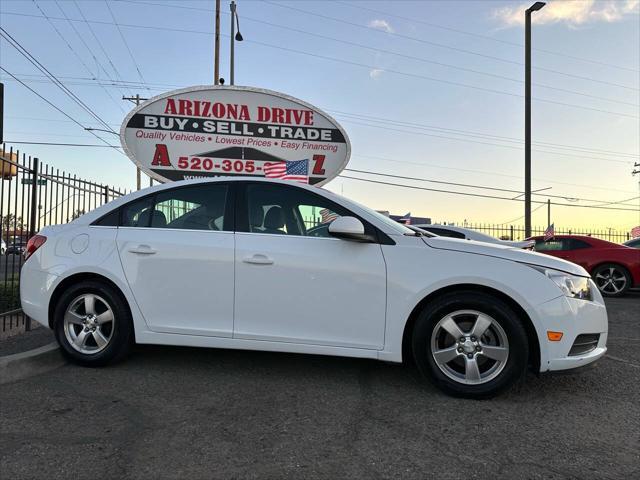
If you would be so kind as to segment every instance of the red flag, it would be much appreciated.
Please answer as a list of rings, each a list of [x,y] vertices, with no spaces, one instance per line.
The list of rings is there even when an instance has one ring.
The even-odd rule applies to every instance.
[[[640,237],[640,226],[637,226],[631,229],[631,236],[632,238],[636,238]]]
[[[554,225],[552,222],[552,224],[548,226],[544,233],[544,240],[545,242],[550,240],[554,237],[555,233],[554,229]]]

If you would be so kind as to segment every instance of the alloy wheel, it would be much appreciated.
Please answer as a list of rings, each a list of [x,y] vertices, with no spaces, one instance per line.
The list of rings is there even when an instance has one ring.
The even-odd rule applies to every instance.
[[[457,382],[464,384],[477,385],[489,382],[500,374],[506,365],[509,355],[509,345],[506,333],[497,320],[483,312],[472,310],[460,310],[446,315],[438,322],[433,330],[431,338],[431,352],[434,360],[439,369],[448,377]]]
[[[115,318],[111,306],[101,297],[91,293],[85,293],[74,299],[69,305],[64,316],[64,330],[65,336],[70,346],[77,351],[84,354],[95,354],[104,350],[108,345],[113,335]]]
[[[618,294],[625,289],[627,282],[626,275],[618,268],[611,266],[611,267],[600,269],[595,276],[595,281],[599,290],[604,293],[614,295]]]

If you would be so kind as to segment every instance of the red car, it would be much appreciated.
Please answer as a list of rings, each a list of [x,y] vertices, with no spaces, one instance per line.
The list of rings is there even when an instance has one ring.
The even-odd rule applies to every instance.
[[[621,296],[630,288],[640,286],[640,250],[626,246],[587,236],[573,235],[557,235],[545,242],[543,237],[531,237],[535,241],[534,250],[543,253],[558,257],[580,265],[588,271],[602,294],[608,296]]]

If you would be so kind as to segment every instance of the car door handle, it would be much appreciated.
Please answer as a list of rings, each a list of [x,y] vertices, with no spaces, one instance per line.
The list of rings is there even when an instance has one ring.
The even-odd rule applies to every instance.
[[[157,253],[156,250],[152,249],[149,245],[138,245],[137,247],[133,247],[128,250],[128,251],[132,253],[137,254],[149,255]]]
[[[256,255],[245,257],[243,260],[243,262],[251,264],[264,265],[270,265],[274,263],[272,259],[265,255],[261,254],[254,254]]]

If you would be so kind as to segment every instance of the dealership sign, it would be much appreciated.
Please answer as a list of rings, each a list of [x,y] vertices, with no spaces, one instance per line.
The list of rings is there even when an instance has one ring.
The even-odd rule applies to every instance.
[[[316,185],[322,185],[337,176],[347,164],[350,154],[350,142],[344,129],[327,114],[307,103],[283,94],[267,90],[246,87],[224,86],[202,86],[176,90],[153,98],[133,110],[125,119],[121,128],[121,142],[126,153],[136,165],[153,178],[161,182],[215,176],[247,176],[289,179]]]

